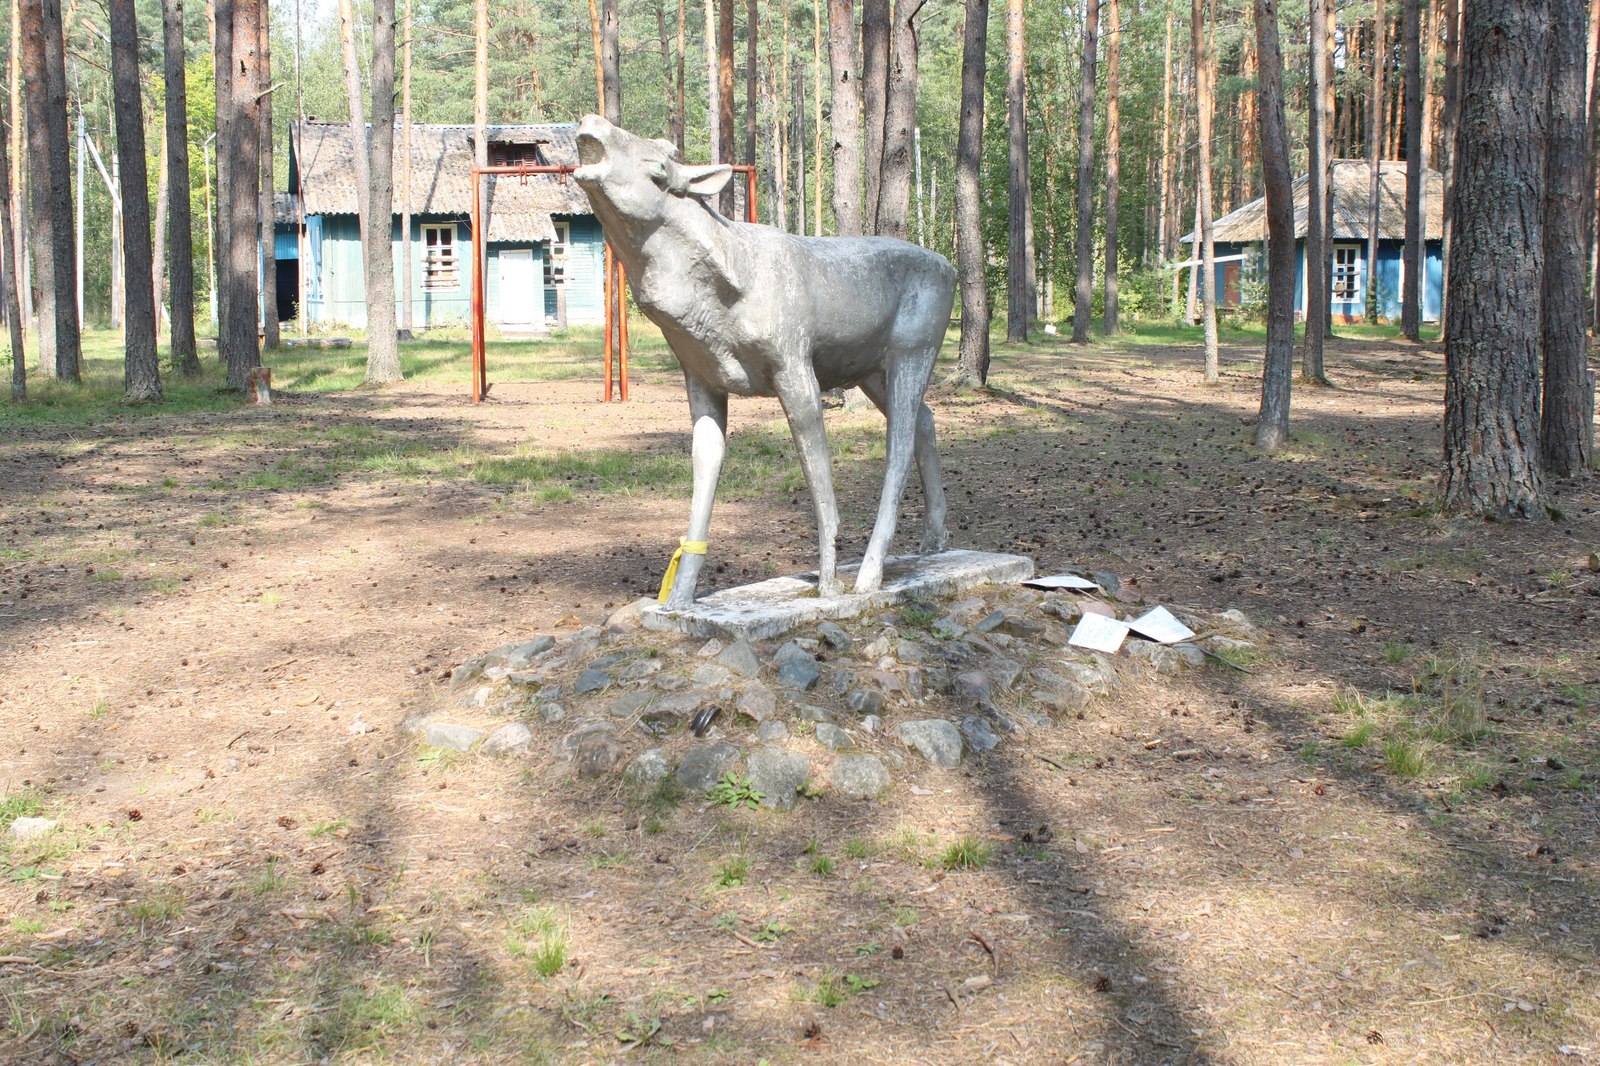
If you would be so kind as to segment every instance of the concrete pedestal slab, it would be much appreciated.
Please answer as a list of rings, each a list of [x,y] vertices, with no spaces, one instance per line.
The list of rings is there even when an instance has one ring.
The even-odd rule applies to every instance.
[[[982,584],[1015,584],[1033,576],[1034,564],[1028,557],[966,550],[951,550],[933,554],[890,557],[886,564],[882,587],[876,592],[860,595],[850,592],[828,598],[817,595],[817,572],[777,578],[707,594],[686,611],[669,611],[658,605],[643,609],[642,625],[654,631],[680,631],[694,636],[754,640],[773,639],[807,623],[843,619],[914,598],[946,596]],[[840,583],[848,590],[855,577],[857,565],[839,568]]]

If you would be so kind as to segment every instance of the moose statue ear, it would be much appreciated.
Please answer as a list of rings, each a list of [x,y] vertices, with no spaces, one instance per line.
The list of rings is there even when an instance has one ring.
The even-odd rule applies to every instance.
[[[679,179],[685,194],[703,198],[708,198],[719,194],[728,183],[732,175],[732,168],[726,164],[711,165],[679,168]]]

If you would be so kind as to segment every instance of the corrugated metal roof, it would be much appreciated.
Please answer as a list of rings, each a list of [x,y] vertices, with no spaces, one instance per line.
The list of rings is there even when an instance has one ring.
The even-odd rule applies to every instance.
[[[414,214],[467,215],[470,210],[473,125],[413,123],[412,128],[411,173],[411,209]],[[554,237],[551,214],[592,214],[587,198],[571,179],[553,174],[522,177],[488,177],[485,204],[489,214],[489,241],[542,241]],[[294,125],[293,148],[306,214],[356,214],[357,205],[354,163],[349,124],[309,120]],[[490,142],[526,143],[544,141],[544,155],[551,164],[578,164],[574,124],[489,126]],[[402,141],[398,118],[394,144],[395,212],[401,203]]]
[[[1370,205],[1370,166],[1366,160],[1338,159],[1332,164],[1333,239],[1337,241],[1367,240]],[[1405,161],[1386,160],[1379,163],[1379,195],[1378,238],[1403,240],[1407,177]],[[1214,221],[1215,242],[1250,243],[1264,241],[1266,233],[1266,206],[1264,196]],[[1441,240],[1443,233],[1443,177],[1438,171],[1425,169],[1423,193],[1424,233],[1426,240]],[[1308,175],[1302,174],[1293,183],[1296,239],[1305,238],[1307,230]],[[1185,243],[1194,241],[1193,231],[1181,238]]]

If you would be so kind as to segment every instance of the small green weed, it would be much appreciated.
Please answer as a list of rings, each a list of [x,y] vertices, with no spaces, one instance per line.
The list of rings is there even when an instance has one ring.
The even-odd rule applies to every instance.
[[[1363,721],[1345,735],[1341,742],[1346,748],[1355,749],[1364,748],[1372,739],[1376,731],[1375,725],[1369,721]]]
[[[568,936],[554,909],[536,905],[525,910],[512,919],[506,943],[508,952],[515,957],[528,959],[537,973],[544,977],[551,977],[560,972],[565,965],[568,955]]]
[[[308,832],[312,838],[338,834],[340,830],[347,828],[349,823],[341,818],[330,822],[320,823],[312,827]]]
[[[853,859],[866,859],[872,854],[872,848],[871,843],[863,838],[854,837],[846,840],[842,848],[844,855]]]
[[[1382,746],[1385,764],[1389,771],[1397,777],[1406,780],[1414,779],[1427,771],[1429,764],[1426,754],[1417,743],[1406,738],[1397,737],[1386,741]]]
[[[1402,664],[1410,658],[1414,651],[1413,646],[1406,642],[1396,639],[1391,639],[1383,642],[1380,646],[1380,651],[1384,659],[1391,664]]]
[[[774,943],[778,941],[784,936],[793,931],[792,927],[780,922],[769,922],[753,935],[752,939],[764,943]]]
[[[749,778],[740,777],[730,771],[708,792],[708,798],[715,804],[737,809],[742,805],[754,810],[764,797],[762,793],[754,789]]]
[[[627,1014],[627,1024],[616,1032],[616,1038],[627,1050],[653,1045],[664,1047],[671,1047],[673,1043],[672,1039],[662,1034],[662,1021],[656,1017],[644,1018],[630,1010]]]
[[[277,860],[269,858],[259,873],[251,880],[250,887],[253,893],[260,896],[269,895],[283,890],[287,885],[287,877],[278,867]]]
[[[867,957],[877,953],[882,950],[881,944],[875,941],[871,941],[857,946],[854,953],[858,957]]]
[[[810,863],[810,872],[817,876],[825,878],[832,876],[834,869],[834,862],[832,858],[826,855],[816,855]]]
[[[740,853],[728,857],[719,865],[717,876],[718,887],[727,888],[738,887],[744,885],[752,872],[752,861],[747,855]]]

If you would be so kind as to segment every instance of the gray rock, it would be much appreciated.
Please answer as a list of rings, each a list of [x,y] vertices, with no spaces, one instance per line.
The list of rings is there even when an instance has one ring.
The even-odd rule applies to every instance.
[[[542,720],[547,723],[556,723],[564,720],[567,715],[567,709],[557,701],[538,704],[538,711]]]
[[[831,723],[833,719],[831,713],[825,708],[813,705],[799,705],[796,711],[796,717],[802,720],[817,723]]]
[[[688,679],[677,674],[667,673],[656,677],[653,683],[658,690],[666,692],[673,692],[680,691],[689,687],[690,683]]]
[[[652,737],[666,737],[677,731],[685,720],[685,716],[658,707],[654,707],[640,715],[636,723],[638,728]]]
[[[610,705],[609,714],[615,718],[630,718],[646,709],[655,698],[655,694],[644,690],[626,692],[619,697]]]
[[[527,669],[534,661],[557,647],[553,636],[543,635],[529,641],[504,645],[490,652],[486,657],[486,666],[502,668],[508,671],[519,671]]]
[[[817,723],[815,730],[815,738],[819,744],[833,751],[847,750],[855,747],[855,742],[845,730],[829,723]]]
[[[990,677],[986,672],[979,670],[962,672],[955,677],[956,693],[963,699],[981,704],[990,702],[994,696]]]
[[[752,646],[747,640],[738,640],[724,648],[717,658],[717,662],[727,669],[743,677],[754,678],[760,671],[760,662]]]
[[[762,723],[776,713],[777,701],[771,690],[759,682],[750,682],[740,690],[737,697],[736,711]]]
[[[1002,609],[993,612],[986,616],[974,625],[973,629],[979,633],[988,633],[997,629],[1007,618],[1006,612]]]
[[[945,616],[932,623],[930,629],[935,636],[945,640],[954,640],[965,634],[966,630],[953,616]]]
[[[630,661],[616,672],[616,678],[620,681],[629,681],[642,680],[652,676],[662,670],[662,664],[659,658],[654,656],[647,656]]]
[[[958,602],[950,607],[948,614],[964,626],[970,627],[979,620],[990,612],[990,605],[981,597],[973,597]]]
[[[609,732],[596,732],[583,737],[576,746],[573,762],[581,778],[596,778],[608,775],[621,765],[626,755],[626,748],[620,740]]]
[[[1021,639],[1030,639],[1039,636],[1044,630],[1043,626],[1013,612],[1007,612],[1006,617],[998,626],[997,632]]]
[[[691,675],[691,684],[698,688],[713,689],[720,687],[728,683],[732,675],[728,669],[715,663],[705,663],[696,668]]]
[[[1186,642],[1173,645],[1173,649],[1179,656],[1185,664],[1191,667],[1201,667],[1206,665],[1207,658],[1205,653],[1198,645]]]
[[[921,663],[927,660],[927,653],[920,644],[911,640],[901,639],[896,646],[896,658],[905,663]]]
[[[39,838],[55,831],[58,827],[58,821],[49,817],[17,817],[11,824],[10,832],[16,839],[24,841]]]
[[[644,609],[657,603],[656,597],[647,597],[639,598],[615,610],[605,619],[604,628],[609,629],[616,628],[631,630],[639,628],[642,623],[642,613]]]
[[[611,675],[605,669],[589,668],[580,673],[574,685],[574,690],[577,695],[583,695],[603,690],[612,682]]]
[[[859,715],[876,715],[881,713],[885,704],[884,696],[875,690],[858,688],[850,691],[846,698],[847,705],[849,709]]]
[[[1237,609],[1229,609],[1218,613],[1215,617],[1218,623],[1234,631],[1237,635],[1246,639],[1258,639],[1260,631],[1243,612]]]
[[[779,742],[788,738],[790,734],[786,723],[778,720],[768,720],[760,723],[756,731],[757,739],[764,742]]]
[[[478,682],[487,666],[487,655],[481,655],[465,661],[456,667],[452,672],[449,685],[449,692],[455,696]]]
[[[963,746],[961,733],[953,723],[941,719],[905,721],[898,728],[898,734],[903,744],[916,750],[929,762],[939,767],[952,768],[960,764]]]
[[[853,645],[854,641],[844,629],[832,621],[824,621],[818,627],[818,634],[830,647],[838,651],[848,651]]]
[[[1157,673],[1165,675],[1174,675],[1185,670],[1204,666],[1206,661],[1203,651],[1195,645],[1186,643],[1168,646],[1154,645],[1149,653],[1148,658]]]
[[[889,654],[891,648],[896,638],[896,632],[891,626],[862,649],[862,656],[869,660],[875,661]]]
[[[1061,663],[1062,669],[1069,679],[1075,682],[1093,694],[1103,696],[1108,694],[1115,679],[1114,673],[1109,676],[1099,665],[1091,665],[1075,662]]]
[[[479,750],[483,754],[491,756],[500,756],[516,754],[526,754],[530,749],[534,736],[530,727],[523,723],[516,722],[503,725],[491,732],[483,742]]]
[[[495,690],[492,685],[478,685],[460,694],[456,704],[464,709],[479,709],[487,706],[493,697]]]
[[[735,765],[739,757],[739,750],[732,745],[724,743],[711,743],[696,746],[689,751],[675,773],[675,779],[693,794],[704,795]]]
[[[1122,586],[1120,580],[1115,574],[1108,571],[1095,571],[1090,574],[1090,579],[1100,586],[1107,595],[1115,596]]]
[[[724,646],[722,641],[716,638],[712,638],[698,648],[695,653],[698,656],[704,658],[714,658],[721,652]]]
[[[986,719],[978,715],[966,715],[960,724],[960,732],[968,748],[975,752],[986,752],[998,746],[1000,739]]]
[[[670,760],[664,751],[658,748],[650,748],[642,752],[632,760],[624,770],[622,775],[625,783],[635,790],[644,791],[654,787],[671,774]]]
[[[835,669],[827,672],[827,685],[835,695],[844,696],[856,685],[856,676],[854,671],[847,669]]]
[[[659,711],[686,718],[692,715],[710,700],[710,694],[700,690],[691,689],[686,691],[671,694],[657,699],[651,706],[651,711]]]
[[[1155,642],[1137,638],[1130,638],[1124,644],[1122,650],[1132,658],[1147,661],[1151,660],[1155,651],[1160,645]]]
[[[877,714],[869,714],[862,718],[860,724],[862,729],[870,735],[878,733],[883,728],[883,720]]]
[[[776,746],[767,746],[750,755],[746,765],[746,774],[754,790],[762,794],[761,805],[787,810],[795,806],[798,790],[811,778],[811,762],[803,756]]]
[[[785,686],[798,691],[809,691],[815,687],[821,676],[821,672],[814,659],[801,660],[792,658],[778,663],[778,680]]]
[[[811,652],[807,650],[796,640],[791,640],[786,642],[778,648],[773,657],[775,663],[780,663],[791,660],[808,661],[814,661],[815,657]]]
[[[862,799],[875,799],[888,789],[890,782],[889,774],[882,761],[873,755],[845,755],[835,760],[831,773],[830,781],[833,791],[847,798]]]
[[[1016,661],[1006,658],[993,658],[985,665],[984,670],[989,676],[996,687],[1002,690],[1008,690],[1012,689],[1023,672],[1023,666]]]
[[[421,735],[424,742],[435,747],[460,751],[468,751],[486,735],[483,730],[448,722],[434,720],[423,724]]]
[[[575,758],[579,745],[589,736],[601,733],[614,734],[615,728],[613,723],[607,721],[589,720],[580,724],[573,730],[561,738],[556,747],[556,755],[560,760],[569,761]]]

